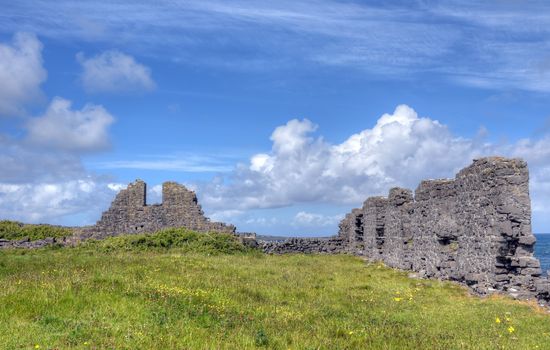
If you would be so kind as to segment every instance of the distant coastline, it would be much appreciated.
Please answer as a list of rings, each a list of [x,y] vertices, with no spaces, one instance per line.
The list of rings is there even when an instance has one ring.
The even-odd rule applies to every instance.
[[[550,233],[536,233],[535,235],[537,239],[537,243],[535,245],[535,256],[540,260],[541,266],[542,271],[543,269],[543,274],[547,273],[550,269]]]

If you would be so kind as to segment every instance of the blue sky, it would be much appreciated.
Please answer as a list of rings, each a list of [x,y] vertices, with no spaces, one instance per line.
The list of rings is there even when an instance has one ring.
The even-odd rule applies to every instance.
[[[121,187],[139,177],[149,184],[151,202],[158,201],[158,185],[167,179],[181,182],[196,190],[205,212],[214,219],[234,223],[239,230],[282,235],[322,235],[335,233],[340,217],[371,195],[384,195],[394,185],[415,188],[420,179],[450,177],[476,157],[494,154],[525,158],[530,166],[534,232],[550,232],[550,6],[546,1],[324,1],[199,1],[115,1],[71,2],[28,1],[6,2],[0,15],[0,159],[4,165],[0,173],[0,217],[25,221],[77,225],[94,223]]]

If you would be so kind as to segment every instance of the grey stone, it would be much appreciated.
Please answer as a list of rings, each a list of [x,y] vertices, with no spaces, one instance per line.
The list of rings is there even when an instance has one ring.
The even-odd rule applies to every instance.
[[[392,267],[425,272],[427,277],[462,280],[475,285],[475,291],[492,289],[505,290],[512,285],[518,285],[517,296],[534,295],[534,284],[540,274],[540,263],[533,255],[533,247],[536,241],[531,229],[528,167],[524,160],[491,157],[474,160],[473,164],[459,172],[454,179],[430,180],[422,181],[416,190],[414,198],[409,190],[397,188],[391,189],[388,198],[378,197],[368,198],[363,204],[362,208],[354,209],[342,220],[338,236],[342,241],[340,252],[360,252],[372,261],[382,261]]]
[[[533,235],[526,235],[528,236],[523,236],[519,238],[519,244],[530,246],[534,245],[536,242],[536,237]]]
[[[218,232],[235,233],[235,226],[217,222],[212,222],[205,216],[194,192],[189,190],[185,186],[172,182],[165,182],[162,186],[162,204],[152,205],[146,205],[146,184],[142,180],[137,180],[126,188],[118,193],[111,206],[102,216],[95,226],[83,230],[82,235],[86,238],[101,238],[109,236],[157,231],[162,229],[174,227],[183,227],[200,232]]]

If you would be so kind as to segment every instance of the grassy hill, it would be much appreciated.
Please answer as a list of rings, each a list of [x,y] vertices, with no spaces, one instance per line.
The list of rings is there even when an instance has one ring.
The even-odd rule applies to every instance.
[[[197,234],[186,231],[171,230],[161,234],[120,237],[75,248],[0,251],[0,348],[12,349],[256,349],[550,349],[550,315],[536,307],[499,297],[484,299],[468,296],[465,289],[449,283],[409,279],[405,274],[374,264],[368,265],[359,258],[350,256],[306,255],[269,256],[244,248],[230,236]]]

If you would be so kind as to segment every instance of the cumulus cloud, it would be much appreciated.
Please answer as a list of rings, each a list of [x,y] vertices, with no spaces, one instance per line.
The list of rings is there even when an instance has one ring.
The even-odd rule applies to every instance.
[[[83,53],[77,54],[77,59],[83,69],[81,80],[86,91],[93,92],[98,92],[115,93],[124,92],[147,91],[153,90],[156,85],[152,78],[150,69],[144,65],[139,63],[131,56],[115,50],[110,51],[106,51],[96,56],[90,58],[86,58]]]
[[[0,115],[12,115],[21,113],[25,104],[33,101],[42,95],[40,85],[47,79],[47,73],[42,64],[42,44],[34,35],[27,33],[17,33],[14,36],[11,44],[0,44]]]
[[[316,227],[331,226],[335,226],[343,217],[343,215],[337,215],[329,216],[321,214],[305,212],[306,211],[299,211],[295,216],[292,223],[296,226],[308,226]]]
[[[279,223],[279,219],[275,217],[268,217],[270,218],[264,217],[249,217],[244,220],[243,223],[247,225],[251,225],[256,227],[259,226],[271,226],[275,225]]]
[[[32,223],[43,222],[56,222],[68,215],[78,215],[81,221],[75,222],[75,224],[89,223],[93,218],[97,219],[97,214],[112,197],[116,193],[105,184],[92,177],[85,177],[64,182],[44,182],[17,184],[0,182],[0,212],[3,218],[8,218]]]
[[[86,170],[82,164],[79,152],[75,152],[75,147],[70,149],[63,147],[57,148],[50,144],[48,149],[44,149],[43,145],[13,138],[0,134],[0,162],[2,166],[0,173],[0,219],[13,219],[33,223],[38,222],[59,223],[79,225],[91,223],[96,220],[101,210],[106,208],[113,196],[122,186],[117,183],[113,183],[111,179],[93,174]],[[67,137],[67,142],[71,142],[71,138],[65,135],[59,137]]]
[[[43,116],[29,120],[27,127],[28,131],[28,141],[41,146],[75,152],[83,152],[96,151],[109,147],[108,128],[113,122],[115,118],[101,106],[90,104],[85,105],[83,109],[79,110],[75,110],[71,109],[71,102],[61,98],[55,98],[51,103]]]
[[[451,176],[477,156],[490,153],[492,149],[479,140],[465,139],[453,135],[446,126],[436,120],[419,117],[413,109],[405,105],[399,105],[392,114],[384,114],[371,129],[366,129],[351,136],[341,144],[330,144],[321,137],[314,137],[317,126],[307,119],[301,120],[294,119],[276,128],[271,137],[273,143],[271,152],[253,155],[248,165],[240,164],[226,181],[217,181],[205,186],[203,197],[206,203],[214,207],[230,206],[241,209],[287,206],[295,203],[318,202],[345,204],[361,203],[367,195],[383,194],[392,186],[415,186],[421,179],[434,177]]]
[[[41,146],[0,135],[0,162],[2,166],[0,173],[0,219],[13,219],[31,223],[40,222],[72,224],[79,225],[91,223],[98,218],[99,213],[106,208],[116,192],[122,188],[121,184],[113,183],[111,179],[93,174],[85,169],[78,154],[57,149],[44,150]]]
[[[105,208],[116,192],[122,187],[109,179],[89,173],[84,167],[78,154],[57,149],[44,150],[43,147],[0,134],[0,162],[2,166],[0,173],[0,219],[13,219],[29,222],[67,223],[76,224],[90,223],[96,220],[101,210]],[[64,221],[71,217],[73,221]]]
[[[162,202],[162,187],[161,183],[156,185],[147,187],[147,194],[146,198],[147,200],[147,204],[160,203]]]

